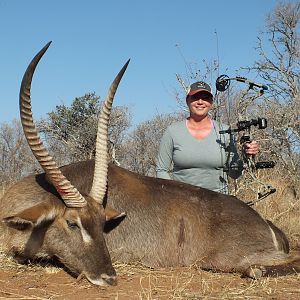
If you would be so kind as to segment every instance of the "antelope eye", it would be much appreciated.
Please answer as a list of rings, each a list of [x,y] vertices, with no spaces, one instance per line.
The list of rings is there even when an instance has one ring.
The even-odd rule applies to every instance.
[[[66,221],[66,222],[69,228],[73,230],[79,228],[79,227],[76,222],[71,221],[67,220]]]

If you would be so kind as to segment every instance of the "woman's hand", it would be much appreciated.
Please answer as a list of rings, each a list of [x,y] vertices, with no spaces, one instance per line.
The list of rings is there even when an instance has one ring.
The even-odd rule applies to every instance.
[[[248,156],[254,156],[259,153],[260,148],[259,144],[255,141],[251,141],[250,143],[246,143],[243,145],[245,152]]]

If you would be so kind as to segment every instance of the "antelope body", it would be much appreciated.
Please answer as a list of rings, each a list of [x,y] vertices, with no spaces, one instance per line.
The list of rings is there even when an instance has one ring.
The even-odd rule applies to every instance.
[[[119,225],[120,219],[113,221],[105,228],[108,232],[105,236],[106,241],[112,260],[126,263],[139,261],[146,265],[153,267],[178,266],[186,266],[194,264],[204,269],[211,269],[224,272],[240,272],[247,276],[255,278],[262,276],[288,274],[300,271],[300,254],[289,255],[289,244],[285,234],[269,221],[264,219],[254,210],[242,201],[235,197],[215,192],[202,188],[174,181],[149,177],[137,174],[110,163],[108,171],[108,189],[104,204],[117,210],[126,212],[126,217]],[[91,174],[93,174],[94,162],[90,160],[62,167],[62,172],[79,187],[81,191],[89,190],[91,183]],[[75,176],[78,171],[84,176]]]
[[[5,250],[20,261],[42,257],[46,258],[57,257],[74,275],[83,274],[94,284],[116,284],[116,274],[110,259],[125,262],[139,261],[151,267],[164,266],[183,266],[195,264],[202,268],[230,272],[236,271],[255,278],[266,275],[288,274],[300,270],[299,255],[289,255],[287,236],[270,222],[265,220],[255,211],[237,198],[175,181],[146,177],[107,163],[107,126],[114,94],[128,63],[122,69],[111,86],[99,119],[95,161],[86,161],[59,168],[47,152],[39,138],[32,119],[30,93],[31,81],[36,65],[49,46],[47,44],[31,62],[23,78],[20,94],[20,106],[22,125],[30,147],[46,173],[26,177],[11,187],[0,200],[0,214],[1,224],[0,241]]]

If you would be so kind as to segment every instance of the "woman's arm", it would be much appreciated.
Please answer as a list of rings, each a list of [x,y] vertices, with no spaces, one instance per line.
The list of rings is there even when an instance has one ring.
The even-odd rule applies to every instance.
[[[170,131],[167,129],[164,134],[161,140],[158,154],[156,162],[156,176],[159,178],[167,179],[171,179],[171,178],[170,174],[172,170],[171,169],[173,153],[173,140]]]

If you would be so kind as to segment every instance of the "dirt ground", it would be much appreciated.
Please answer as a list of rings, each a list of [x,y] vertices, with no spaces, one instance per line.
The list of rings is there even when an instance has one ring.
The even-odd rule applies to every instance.
[[[151,269],[142,266],[115,264],[118,275],[118,286],[101,287],[90,284],[85,278],[78,280],[72,277],[62,269],[51,266],[24,266],[16,263],[1,254],[0,287],[0,299],[78,299],[82,300],[97,299],[195,299],[293,299],[300,299],[300,274],[277,278],[266,278],[258,281],[242,278],[237,274],[223,274],[204,271],[193,268]]]

